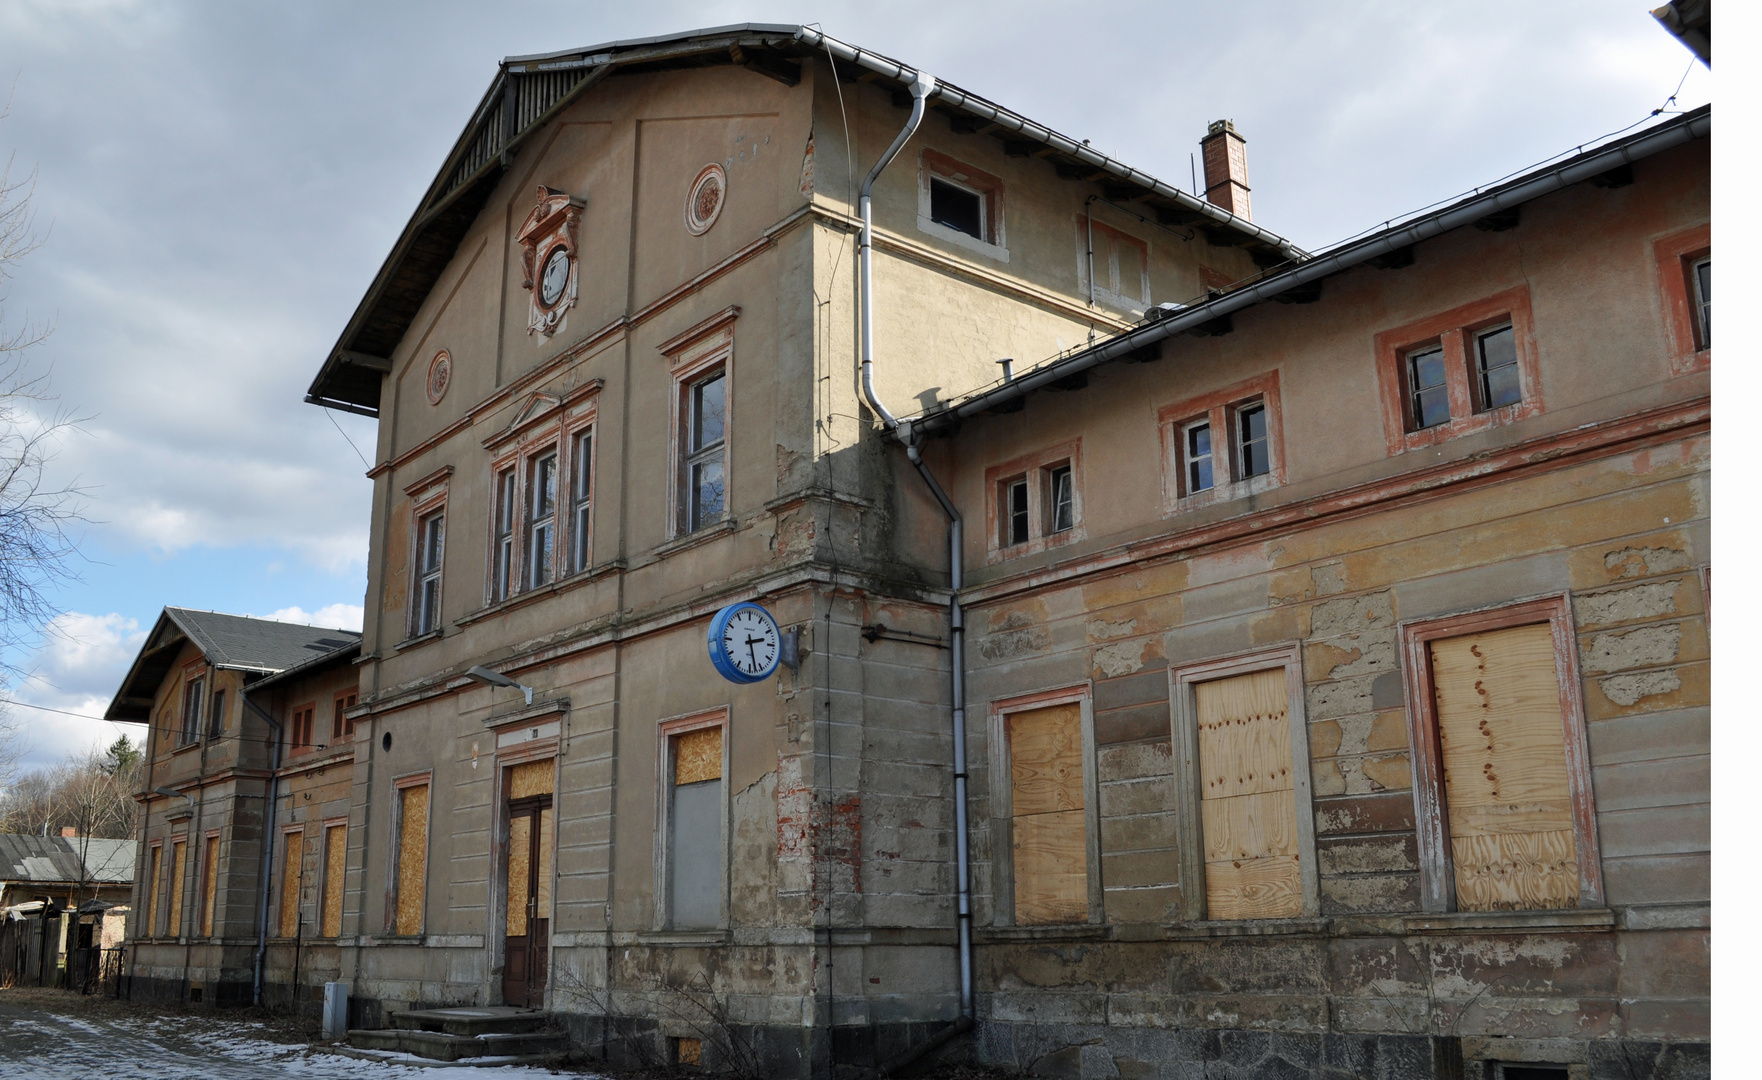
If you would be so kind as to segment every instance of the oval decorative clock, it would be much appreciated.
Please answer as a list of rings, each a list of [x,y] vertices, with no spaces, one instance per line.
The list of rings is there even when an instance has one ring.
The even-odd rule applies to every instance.
[[[540,287],[541,302],[547,307],[554,306],[562,298],[568,282],[570,271],[570,256],[567,248],[560,246],[553,248],[547,258],[542,273]]]
[[[710,659],[717,672],[729,681],[739,684],[757,683],[775,674],[782,656],[782,636],[775,620],[765,608],[753,602],[738,602],[720,609],[710,622],[707,638]]]

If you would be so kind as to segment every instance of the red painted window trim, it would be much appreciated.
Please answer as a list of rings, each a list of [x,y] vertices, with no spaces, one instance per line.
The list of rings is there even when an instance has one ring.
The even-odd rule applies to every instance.
[[[1545,409],[1529,287],[1521,286],[1376,334],[1374,344],[1380,402],[1388,454],[1395,455],[1543,413]],[[1473,360],[1469,349],[1473,333],[1509,320],[1513,326],[1522,396],[1518,402],[1495,409],[1476,412],[1473,388]],[[1414,349],[1436,343],[1444,348],[1451,420],[1426,428],[1412,431],[1404,367],[1406,355]]]
[[[1209,393],[1167,405],[1157,410],[1162,448],[1163,497],[1165,515],[1239,497],[1287,483],[1286,459],[1282,430],[1282,407],[1279,371],[1273,370]],[[1267,418],[1269,473],[1243,480],[1236,479],[1239,468],[1237,440],[1233,420],[1236,408],[1256,400],[1264,402]],[[1191,495],[1186,490],[1185,473],[1186,459],[1182,436],[1184,426],[1205,418],[1211,423],[1213,454],[1213,487]]]
[[[1083,510],[1083,483],[1082,442],[1080,438],[1040,449],[989,467],[985,470],[987,563],[996,564],[1006,559],[1035,554],[1084,539],[1086,535]],[[1047,508],[1046,474],[1059,465],[1069,465],[1072,477],[1072,527],[1056,532],[1047,532]],[[1004,484],[1023,478],[1028,482],[1029,539],[1023,543],[1007,544],[1003,541]]]
[[[1604,893],[1581,682],[1570,599],[1563,593],[1506,606],[1402,624],[1400,629],[1415,803],[1422,909],[1431,913],[1455,910],[1455,897],[1434,690],[1428,647],[1432,641],[1545,622],[1550,625],[1559,680],[1561,715],[1580,881],[1579,908],[1603,907]]]
[[[1708,370],[1711,364],[1711,349],[1700,345],[1697,319],[1693,309],[1688,276],[1689,262],[1711,254],[1711,225],[1703,224],[1669,234],[1653,242],[1660,292],[1662,297],[1669,350],[1670,373],[1675,376]]]

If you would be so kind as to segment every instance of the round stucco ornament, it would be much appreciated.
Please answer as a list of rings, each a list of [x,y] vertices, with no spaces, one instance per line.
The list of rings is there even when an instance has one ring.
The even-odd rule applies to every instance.
[[[714,225],[726,201],[727,176],[721,164],[712,163],[703,168],[692,183],[685,207],[686,228],[694,235],[703,235]]]
[[[451,361],[449,353],[445,350],[440,350],[431,361],[425,386],[427,398],[431,405],[438,405],[445,395],[451,380]]]

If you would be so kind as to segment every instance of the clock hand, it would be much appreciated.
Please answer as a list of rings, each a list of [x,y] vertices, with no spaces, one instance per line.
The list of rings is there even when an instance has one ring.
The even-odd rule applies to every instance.
[[[758,662],[753,647],[754,643],[763,639],[757,639],[748,637],[746,642],[749,652],[749,657],[752,662],[753,669],[756,670],[758,666]]]

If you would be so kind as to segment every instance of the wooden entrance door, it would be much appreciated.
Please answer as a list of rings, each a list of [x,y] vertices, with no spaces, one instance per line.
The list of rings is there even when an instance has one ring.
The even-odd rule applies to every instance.
[[[554,835],[554,812],[550,795],[514,799],[509,802],[509,841],[507,847],[507,897],[503,989],[504,1003],[514,1006],[541,1007],[546,983],[550,903],[551,857]]]

